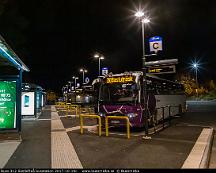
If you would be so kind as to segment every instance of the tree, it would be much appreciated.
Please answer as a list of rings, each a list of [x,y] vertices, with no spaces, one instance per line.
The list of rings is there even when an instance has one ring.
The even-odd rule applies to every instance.
[[[212,79],[209,83],[209,89],[212,90],[216,90],[216,85]]]

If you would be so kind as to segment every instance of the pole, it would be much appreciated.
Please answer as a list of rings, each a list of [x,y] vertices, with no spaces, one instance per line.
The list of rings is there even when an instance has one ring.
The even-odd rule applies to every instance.
[[[147,110],[146,95],[147,97],[146,86],[147,86],[146,81],[147,83],[146,78],[146,68],[145,64],[146,60],[145,55],[145,40],[144,35],[145,31],[144,33],[145,28],[144,21],[140,21],[142,22],[142,39],[143,55],[143,59],[142,57],[143,62],[142,66],[143,76],[143,101],[144,109],[143,113],[145,126],[145,133],[148,137],[148,123]]]
[[[196,68],[196,72],[195,70],[196,74],[196,82],[198,88],[198,84],[197,73],[197,66]]]
[[[75,82],[75,105],[76,103],[76,77],[74,78]]]
[[[100,56],[99,58],[99,77],[100,75]]]
[[[83,85],[84,83],[84,69],[83,71]]]

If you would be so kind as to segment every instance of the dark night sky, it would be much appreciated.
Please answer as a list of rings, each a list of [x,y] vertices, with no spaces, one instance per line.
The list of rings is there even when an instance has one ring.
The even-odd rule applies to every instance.
[[[144,8],[151,18],[151,24],[146,29],[146,53],[149,54],[149,50],[147,40],[151,37],[157,35],[163,37],[163,50],[156,59],[179,58],[178,72],[188,71],[189,63],[195,58],[200,59],[203,67],[199,73],[199,77],[200,81],[212,79],[216,80],[216,74],[215,70],[216,66],[215,38],[216,30],[216,1],[212,0],[116,0],[12,0],[1,0],[0,5],[0,33],[18,55],[30,69],[30,72],[24,74],[24,81],[38,84],[45,88],[60,91],[62,86],[71,80],[72,75],[77,75],[81,78],[79,71],[79,67],[85,67],[89,71],[88,76],[92,79],[96,77],[98,72],[98,62],[92,58],[95,51],[102,53],[106,59],[102,62],[102,66],[108,66],[112,72],[117,73],[127,70],[139,70],[141,67],[142,48],[141,43],[141,31],[138,21],[134,20],[133,14],[140,5]],[[152,58],[148,60],[153,60],[156,58]]]

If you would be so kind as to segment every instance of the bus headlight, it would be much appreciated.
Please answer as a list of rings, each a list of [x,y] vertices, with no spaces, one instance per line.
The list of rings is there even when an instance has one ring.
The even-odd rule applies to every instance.
[[[105,117],[106,114],[101,112],[99,114],[100,117]]]
[[[136,113],[130,113],[126,115],[130,118],[134,118],[138,116],[138,114]]]

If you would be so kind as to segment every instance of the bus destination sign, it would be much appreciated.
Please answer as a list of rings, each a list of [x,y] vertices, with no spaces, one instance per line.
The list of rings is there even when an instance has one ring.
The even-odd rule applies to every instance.
[[[153,74],[162,74],[175,73],[176,71],[175,65],[170,65],[172,66],[163,66],[149,67],[148,69],[148,73]]]
[[[117,77],[107,77],[106,79],[106,83],[110,83],[108,84],[115,83],[123,83],[134,82],[134,77],[132,76],[119,76]]]

